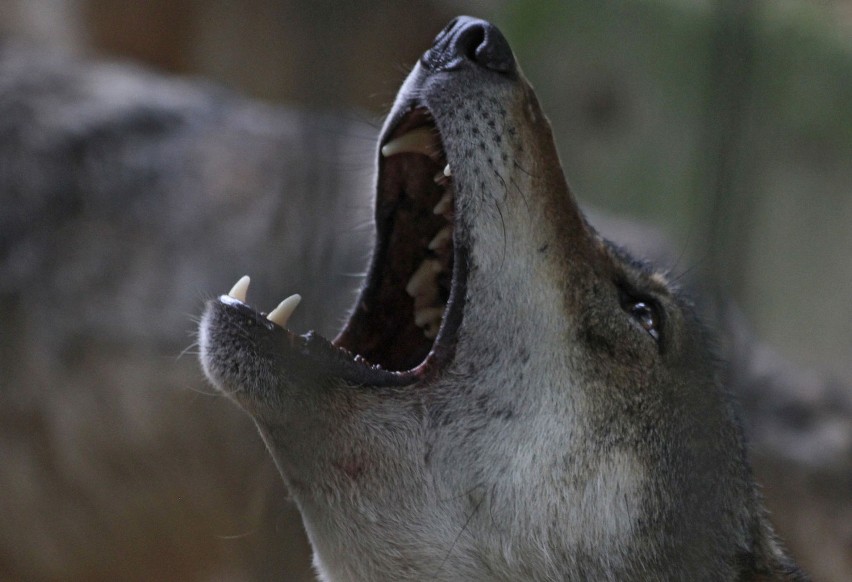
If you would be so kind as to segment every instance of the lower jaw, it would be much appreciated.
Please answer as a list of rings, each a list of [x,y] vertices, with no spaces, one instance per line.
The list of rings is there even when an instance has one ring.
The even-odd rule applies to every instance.
[[[378,241],[367,285],[362,291],[352,315],[340,335],[332,343],[313,332],[299,337],[283,329],[293,308],[291,296],[269,314],[268,319],[244,305],[231,306],[247,310],[277,336],[275,343],[285,350],[295,366],[304,366],[299,357],[313,359],[309,365],[356,385],[398,385],[414,383],[433,376],[444,370],[454,355],[458,331],[461,324],[467,274],[466,252],[455,238],[454,186],[438,132],[427,111],[414,108],[391,135],[386,147],[403,142],[403,151],[392,152],[381,160],[376,215]],[[239,282],[230,295],[238,303],[245,302],[245,289],[239,290]]]

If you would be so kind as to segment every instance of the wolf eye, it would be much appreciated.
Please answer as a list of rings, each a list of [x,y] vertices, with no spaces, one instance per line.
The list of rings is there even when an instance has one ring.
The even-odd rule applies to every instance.
[[[657,309],[653,304],[643,301],[636,301],[627,304],[625,307],[628,312],[640,325],[655,341],[659,341],[659,328],[660,318]]]
[[[639,292],[622,280],[616,280],[619,300],[623,310],[645,330],[652,339],[658,344],[658,348],[662,350],[662,335],[664,320],[664,312],[658,302],[644,293]]]

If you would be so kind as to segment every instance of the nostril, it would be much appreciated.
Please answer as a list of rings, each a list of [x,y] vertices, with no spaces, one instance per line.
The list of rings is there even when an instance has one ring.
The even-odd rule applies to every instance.
[[[498,28],[484,21],[474,37],[479,39],[475,54],[475,61],[482,66],[498,72],[507,73],[515,71],[515,61],[510,45]]]
[[[509,45],[502,33],[493,25],[483,20],[462,16],[452,20],[436,38],[431,49],[425,53],[421,61],[430,70],[455,70],[466,62],[501,73],[510,73],[515,71],[515,63],[513,54]]]
[[[458,56],[462,56],[473,62],[478,62],[477,56],[478,50],[483,44],[485,40],[485,32],[483,28],[479,26],[473,26],[463,29],[456,38],[456,52]]]

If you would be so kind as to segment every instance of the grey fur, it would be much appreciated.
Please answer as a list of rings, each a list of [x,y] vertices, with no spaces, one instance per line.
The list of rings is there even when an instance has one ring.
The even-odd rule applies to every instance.
[[[564,180],[548,125],[524,77],[499,75],[475,68],[439,75],[416,66],[401,90],[382,136],[415,99],[429,108],[440,130],[456,189],[456,242],[467,254],[464,314],[453,356],[437,375],[405,387],[351,385],[329,369],[315,367],[257,315],[223,300],[209,302],[200,327],[201,363],[212,382],[253,416],[301,511],[315,552],[315,565],[325,580],[804,580],[776,542],[752,480],[741,432],[713,352],[713,341],[688,302],[664,276],[631,259],[588,226]],[[624,289],[660,304],[663,314],[659,343],[625,312],[619,295]]]

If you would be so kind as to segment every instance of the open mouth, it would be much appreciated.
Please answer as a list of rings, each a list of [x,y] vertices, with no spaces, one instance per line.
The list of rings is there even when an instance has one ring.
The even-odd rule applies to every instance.
[[[440,133],[430,112],[425,107],[411,107],[382,141],[375,213],[377,239],[366,281],[351,315],[343,330],[332,343],[310,332],[301,338],[288,333],[291,344],[304,356],[320,360],[317,364],[352,382],[377,385],[410,383],[437,372],[452,358],[464,300],[465,262],[455,235],[455,192],[451,166],[448,162]],[[266,316],[267,321],[283,329],[299,300],[295,296],[287,299]],[[245,302],[247,279],[237,284],[226,299]]]
[[[439,132],[430,113],[424,107],[411,108],[390,133],[381,149],[376,207],[377,242],[366,285],[349,322],[334,343],[387,370],[400,372],[414,369],[424,363],[434,346],[446,339],[449,331],[448,305],[460,302],[459,293],[453,293],[455,276],[454,215],[454,183]]]

